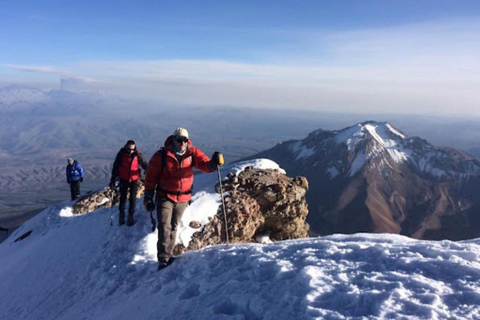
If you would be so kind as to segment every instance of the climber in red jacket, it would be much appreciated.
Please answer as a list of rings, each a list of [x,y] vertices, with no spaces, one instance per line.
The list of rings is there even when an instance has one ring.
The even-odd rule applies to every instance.
[[[136,196],[138,188],[138,180],[141,176],[140,167],[142,167],[145,171],[148,165],[139,149],[138,151],[135,143],[133,140],[129,140],[123,148],[118,152],[113,165],[110,183],[110,188],[115,189],[116,180],[119,179],[120,194],[119,213],[119,224],[121,225],[125,224],[125,205],[128,191],[130,191],[129,204],[129,212],[127,222],[128,227],[134,225],[134,215],[136,203]]]
[[[149,212],[154,211],[156,202],[158,225],[157,255],[160,269],[164,268],[171,262],[176,236],[177,227],[186,208],[191,200],[194,175],[192,171],[194,167],[204,172],[212,172],[224,163],[223,156],[220,152],[215,152],[211,159],[200,150],[192,145],[187,129],[177,128],[173,134],[166,139],[164,146],[154,154],[149,162],[146,173],[144,205]],[[156,201],[154,202],[154,196],[156,190]]]

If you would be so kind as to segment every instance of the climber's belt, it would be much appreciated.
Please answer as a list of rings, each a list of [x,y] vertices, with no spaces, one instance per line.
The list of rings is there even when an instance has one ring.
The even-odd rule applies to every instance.
[[[178,196],[183,195],[190,194],[192,193],[192,189],[191,189],[187,191],[173,191],[165,190],[159,187],[157,188],[159,192],[162,192],[166,194],[174,195]]]

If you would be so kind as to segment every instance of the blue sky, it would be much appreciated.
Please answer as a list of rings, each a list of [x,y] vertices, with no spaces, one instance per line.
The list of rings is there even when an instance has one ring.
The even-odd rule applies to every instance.
[[[427,112],[447,111],[448,105],[461,98],[460,110],[465,113],[480,102],[474,93],[479,84],[480,36],[480,3],[476,1],[417,0],[341,1],[85,1],[0,1],[0,84],[36,84],[47,87],[58,86],[60,78],[80,80],[114,94],[131,92],[131,97],[142,96],[173,102],[204,105],[236,103],[240,105],[255,107],[352,110],[360,108],[372,111],[386,109],[393,112],[402,105]],[[443,93],[435,99],[435,91]]]

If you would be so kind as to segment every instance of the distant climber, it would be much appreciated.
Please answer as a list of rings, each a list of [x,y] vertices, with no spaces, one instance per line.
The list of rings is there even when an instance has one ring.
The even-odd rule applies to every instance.
[[[138,188],[138,180],[141,176],[141,172],[140,167],[146,170],[148,165],[141,152],[136,146],[135,141],[129,140],[124,147],[123,146],[117,154],[113,165],[110,183],[110,188],[114,190],[117,179],[119,179],[120,196],[119,209],[119,224],[121,225],[125,224],[125,206],[128,192],[129,190],[129,211],[126,225],[131,226],[135,223],[134,216],[136,201],[136,196]]]
[[[75,160],[68,158],[68,163],[66,169],[66,176],[67,182],[70,186],[71,196],[71,200],[74,200],[80,197],[80,183],[83,182],[84,175],[84,171],[80,164]]]
[[[158,269],[163,269],[173,261],[173,250],[175,243],[177,227],[191,199],[192,188],[194,176],[193,171],[194,167],[204,172],[212,172],[224,163],[223,155],[216,151],[211,159],[199,149],[193,146],[187,130],[183,128],[177,128],[172,135],[167,138],[163,147],[154,154],[149,162],[146,174],[144,205],[149,212],[154,211],[156,202],[158,225],[157,257],[159,262]],[[156,198],[154,203],[155,190]]]

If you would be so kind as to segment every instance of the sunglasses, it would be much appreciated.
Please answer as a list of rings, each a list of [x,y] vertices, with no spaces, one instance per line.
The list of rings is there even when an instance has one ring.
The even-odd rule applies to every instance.
[[[177,143],[188,143],[189,140],[186,138],[178,138],[176,139]]]

